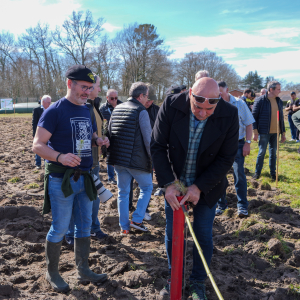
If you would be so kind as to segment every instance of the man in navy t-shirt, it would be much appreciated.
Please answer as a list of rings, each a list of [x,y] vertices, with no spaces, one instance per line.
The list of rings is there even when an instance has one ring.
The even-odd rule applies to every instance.
[[[74,217],[75,229],[74,235],[75,239],[75,260],[78,271],[78,279],[83,282],[93,282],[98,283],[107,280],[107,274],[95,274],[89,268],[88,261],[90,245],[90,231],[92,220],[92,201],[96,199],[96,189],[90,171],[93,161],[91,147],[104,145],[109,146],[109,142],[107,138],[103,140],[97,136],[97,130],[96,123],[92,124],[89,109],[85,104],[91,91],[93,90],[95,81],[91,70],[82,65],[76,65],[69,68],[66,73],[67,81],[67,95],[51,106],[40,119],[33,144],[33,151],[46,160],[45,169],[45,197],[43,209],[43,213],[47,213],[52,209],[52,224],[46,238],[46,248],[45,246],[47,269],[46,278],[55,290],[61,292],[66,292],[70,289],[68,285],[58,273],[58,265],[62,240],[68,229],[72,213]]]

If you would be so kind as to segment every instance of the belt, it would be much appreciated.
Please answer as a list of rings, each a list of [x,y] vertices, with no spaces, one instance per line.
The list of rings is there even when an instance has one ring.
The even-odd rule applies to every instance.
[[[243,137],[241,140],[240,138],[238,142],[244,142],[245,140]]]

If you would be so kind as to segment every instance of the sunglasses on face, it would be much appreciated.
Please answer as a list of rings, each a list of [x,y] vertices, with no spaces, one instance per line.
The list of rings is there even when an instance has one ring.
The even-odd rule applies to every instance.
[[[219,101],[221,99],[220,95],[218,98],[206,98],[201,96],[197,96],[192,93],[192,94],[196,101],[200,103],[204,103],[206,99],[207,101],[208,99],[209,104],[214,105],[216,105]]]
[[[119,98],[117,97],[110,97],[110,100],[114,101],[112,100],[117,100]]]

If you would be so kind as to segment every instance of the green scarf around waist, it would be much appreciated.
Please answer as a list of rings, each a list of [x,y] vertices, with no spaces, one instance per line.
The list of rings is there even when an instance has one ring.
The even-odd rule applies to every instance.
[[[63,181],[62,182],[61,189],[65,197],[67,197],[73,194],[73,192],[70,181],[70,176],[75,173],[75,169],[69,168],[70,167],[61,166],[51,163],[45,163],[45,167],[44,186],[44,195],[43,214],[49,213],[51,209],[50,198],[48,192],[49,174],[54,173],[64,173]],[[97,192],[92,175],[87,171],[81,171],[81,174],[84,175],[84,184],[86,193],[90,200],[92,201],[96,200],[97,196]]]

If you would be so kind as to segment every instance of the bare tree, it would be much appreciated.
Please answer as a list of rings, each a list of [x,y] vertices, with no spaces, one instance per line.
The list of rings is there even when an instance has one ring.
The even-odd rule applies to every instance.
[[[74,10],[69,19],[64,21],[62,28],[57,27],[53,34],[54,43],[59,47],[62,52],[71,58],[75,64],[86,64],[88,61],[88,56],[90,52],[90,48],[97,42],[101,34],[104,19],[100,18],[95,21],[93,19],[92,14],[88,9],[83,17],[83,11],[79,11],[77,14]]]
[[[176,82],[184,83],[191,87],[195,81],[195,74],[200,70],[207,70],[209,73],[211,78],[213,78],[218,81],[225,80],[230,90],[238,87],[240,80],[240,78],[232,66],[226,63],[223,58],[219,56],[214,52],[205,49],[204,51],[186,53],[184,58],[174,61],[174,78]]]
[[[166,46],[165,48],[163,39],[161,39],[156,31],[156,27],[150,24],[140,24],[142,25],[136,23],[125,26],[120,32],[118,32],[114,41],[117,49],[122,60],[122,77],[123,93],[127,94],[130,86],[132,82],[140,81],[149,82],[155,85],[155,78],[158,78],[160,73],[166,75],[166,72],[168,63],[166,59],[171,53]],[[156,80],[157,83],[160,80]]]

